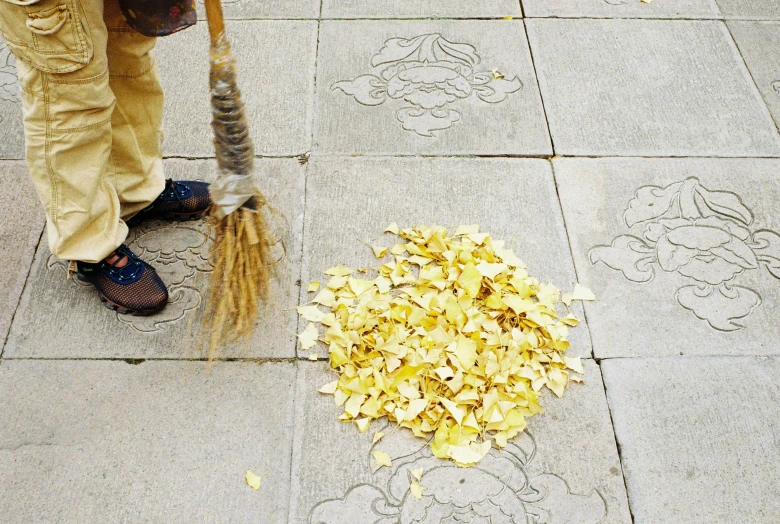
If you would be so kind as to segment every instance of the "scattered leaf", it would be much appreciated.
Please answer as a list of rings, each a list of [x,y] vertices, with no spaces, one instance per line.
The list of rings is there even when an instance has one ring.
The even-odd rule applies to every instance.
[[[504,79],[505,77],[505,75],[495,69],[493,69],[492,72],[493,78],[496,79]]]
[[[388,252],[389,248],[385,247],[375,246],[371,246],[372,250],[374,254],[375,258],[380,259],[384,257]]]
[[[377,431],[374,435],[372,440],[372,444],[374,444],[383,438],[385,434],[381,431]]]
[[[321,284],[322,283],[318,281],[314,281],[307,285],[307,292],[312,293],[310,292],[315,292],[319,290]]]
[[[392,462],[389,454],[383,451],[376,450],[372,452],[372,455],[378,465],[381,466],[392,467]]]
[[[592,301],[596,300],[596,297],[590,289],[584,287],[577,283],[574,290],[572,294],[572,300],[588,301]]]
[[[316,325],[310,322],[302,333],[298,334],[298,337],[300,341],[301,348],[305,350],[313,347],[316,343],[318,339],[319,335]]]
[[[246,472],[245,479],[248,486],[257,491],[261,486],[262,482],[262,477],[255,474],[252,471],[248,470]]]
[[[338,380],[336,380],[322,386],[318,391],[321,393],[326,394],[333,394],[336,392],[338,384]]]
[[[424,488],[421,486],[417,480],[411,482],[410,487],[410,493],[418,500],[422,498],[422,493]]]
[[[317,353],[312,353],[308,356],[308,360],[313,361],[317,361],[319,357]]]

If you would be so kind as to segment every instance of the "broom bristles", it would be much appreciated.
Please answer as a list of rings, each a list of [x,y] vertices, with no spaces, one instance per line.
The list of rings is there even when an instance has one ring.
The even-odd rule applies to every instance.
[[[201,334],[208,338],[208,360],[213,361],[218,349],[231,342],[250,337],[260,313],[261,306],[270,296],[270,280],[275,274],[278,261],[274,259],[272,247],[275,243],[270,235],[263,211],[264,205],[255,210],[244,207],[222,218],[210,217],[214,237],[210,256],[214,269],[203,318]]]

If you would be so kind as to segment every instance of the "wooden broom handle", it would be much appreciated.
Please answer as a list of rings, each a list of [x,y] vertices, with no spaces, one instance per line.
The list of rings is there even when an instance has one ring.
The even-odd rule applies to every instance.
[[[224,32],[224,21],[221,0],[205,0],[205,7],[209,31],[212,44],[214,44],[219,36]]]

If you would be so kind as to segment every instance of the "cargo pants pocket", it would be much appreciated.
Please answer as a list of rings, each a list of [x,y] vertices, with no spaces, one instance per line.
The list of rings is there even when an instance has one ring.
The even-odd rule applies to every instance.
[[[78,70],[89,63],[93,55],[93,44],[89,28],[83,21],[82,7],[79,0],[0,0],[0,33],[5,39],[9,48],[18,59],[27,63],[39,70],[50,73],[66,73]]]

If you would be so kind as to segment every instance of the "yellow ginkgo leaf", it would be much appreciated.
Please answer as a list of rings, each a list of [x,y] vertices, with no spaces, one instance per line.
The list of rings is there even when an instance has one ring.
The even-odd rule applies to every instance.
[[[313,361],[317,361],[319,357],[317,353],[312,353],[308,356],[308,360]]]
[[[382,451],[376,450],[372,452],[372,455],[378,465],[381,466],[392,467],[392,461],[388,453]]]
[[[388,252],[389,248],[385,247],[375,246],[371,246],[372,250],[374,254],[375,258],[380,259],[384,257]]]
[[[424,468],[416,468],[411,470],[412,476],[418,481],[420,481],[424,472]]]
[[[307,285],[307,292],[312,293],[310,292],[315,292],[319,290],[321,284],[322,283],[318,281],[314,281]]]
[[[304,331],[298,335],[301,347],[304,350],[312,348],[316,344],[319,334],[315,324],[309,323]]]
[[[372,441],[373,445],[374,444],[383,438],[385,434],[381,431],[377,431],[374,435]]]
[[[341,277],[350,275],[355,271],[340,264],[336,266],[328,269],[324,272],[326,275],[337,276]]]
[[[577,283],[574,290],[572,294],[572,300],[589,301],[596,300],[596,297],[590,289],[584,287]]]
[[[422,497],[423,489],[424,489],[417,480],[411,482],[410,487],[410,493],[417,499],[421,499]]]
[[[248,486],[257,491],[261,486],[262,482],[262,477],[257,475],[248,469],[246,472],[245,479]]]
[[[296,309],[299,315],[305,319],[311,322],[321,322],[325,317],[326,313],[322,311],[315,305],[309,305],[307,306],[298,306]]]
[[[321,393],[326,394],[333,394],[336,392],[338,384],[338,380],[336,380],[322,386],[318,391]]]

